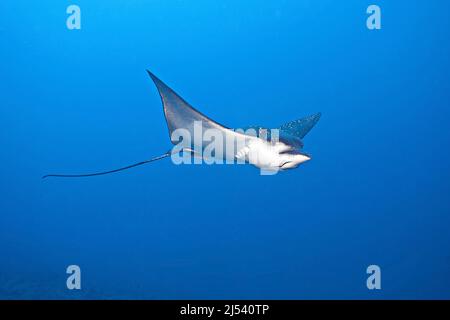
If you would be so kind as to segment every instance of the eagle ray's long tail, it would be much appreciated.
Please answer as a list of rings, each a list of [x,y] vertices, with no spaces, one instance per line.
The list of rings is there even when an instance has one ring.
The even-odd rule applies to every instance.
[[[48,177],[67,177],[65,178],[72,177],[88,177],[108,174],[129,169],[138,166],[145,164],[165,158],[171,155],[170,151],[167,152],[157,157],[156,157],[143,161],[117,169],[106,171],[94,173],[84,174],[51,174],[45,175],[41,178],[44,179]]]

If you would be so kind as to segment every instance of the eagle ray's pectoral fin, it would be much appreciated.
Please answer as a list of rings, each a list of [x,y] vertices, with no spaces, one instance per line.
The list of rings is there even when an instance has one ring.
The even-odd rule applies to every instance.
[[[321,117],[321,113],[319,111],[318,113],[299,119],[283,124],[280,128],[281,133],[285,133],[293,136],[299,139],[303,139],[309,132],[317,123]]]

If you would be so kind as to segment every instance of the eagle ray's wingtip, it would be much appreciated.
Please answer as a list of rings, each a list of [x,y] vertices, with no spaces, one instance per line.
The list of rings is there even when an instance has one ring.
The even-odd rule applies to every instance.
[[[156,78],[158,81],[159,79],[148,69],[146,69],[146,70],[148,74],[152,79],[154,82]]]
[[[153,82],[156,86],[161,95],[162,95],[161,90],[164,90],[162,89],[168,86],[163,82],[149,70],[147,68],[146,70]]]

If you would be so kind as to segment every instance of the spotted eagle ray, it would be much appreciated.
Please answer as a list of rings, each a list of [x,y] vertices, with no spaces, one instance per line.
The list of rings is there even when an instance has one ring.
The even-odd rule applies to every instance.
[[[204,115],[189,104],[173,90],[152,73],[146,70],[156,86],[162,101],[163,109],[172,144],[178,142],[172,138],[175,131],[181,129],[195,137],[196,124],[200,124],[202,132],[213,130],[220,133],[224,143],[228,141],[234,141],[232,146],[236,146],[236,141],[244,141],[236,148],[227,148],[221,155],[213,155],[218,158],[241,160],[245,163],[249,163],[263,170],[274,171],[292,169],[311,159],[310,155],[302,151],[303,147],[303,139],[319,120],[321,116],[320,112],[303,118],[288,122],[278,128],[278,139],[270,141],[268,139],[267,130],[260,126],[247,127],[243,132],[226,127]],[[159,156],[117,169],[101,172],[82,174],[49,174],[42,177],[85,177],[103,175],[128,169],[162,159],[170,156],[175,153],[172,149]],[[176,152],[187,152],[194,156],[201,155],[207,146],[207,142],[203,140],[199,142],[194,140],[191,144],[182,148]],[[257,134],[248,134],[248,129],[252,130]]]

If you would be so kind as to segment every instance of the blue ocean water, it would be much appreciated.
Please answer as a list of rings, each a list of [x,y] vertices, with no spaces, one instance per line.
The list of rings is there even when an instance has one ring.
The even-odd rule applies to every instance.
[[[18,1],[0,2],[1,73],[0,132],[0,298],[215,299],[369,299],[450,299],[450,168],[449,1],[324,0],[269,1],[161,1]],[[324,116],[303,142],[313,159],[298,169],[264,177],[252,166],[173,165],[168,159],[112,175],[82,179],[41,179],[42,174],[58,172],[88,172],[111,169],[159,155],[170,147],[160,99],[145,69],[151,70],[199,110],[231,128],[257,124],[272,127],[320,111]],[[81,267],[82,290],[66,289],[66,267],[73,264]],[[366,8],[371,4],[381,6],[382,30],[368,30]],[[381,267],[381,290],[366,289],[366,267],[375,264]],[[81,30],[68,30],[66,8],[73,3],[81,8]]]

